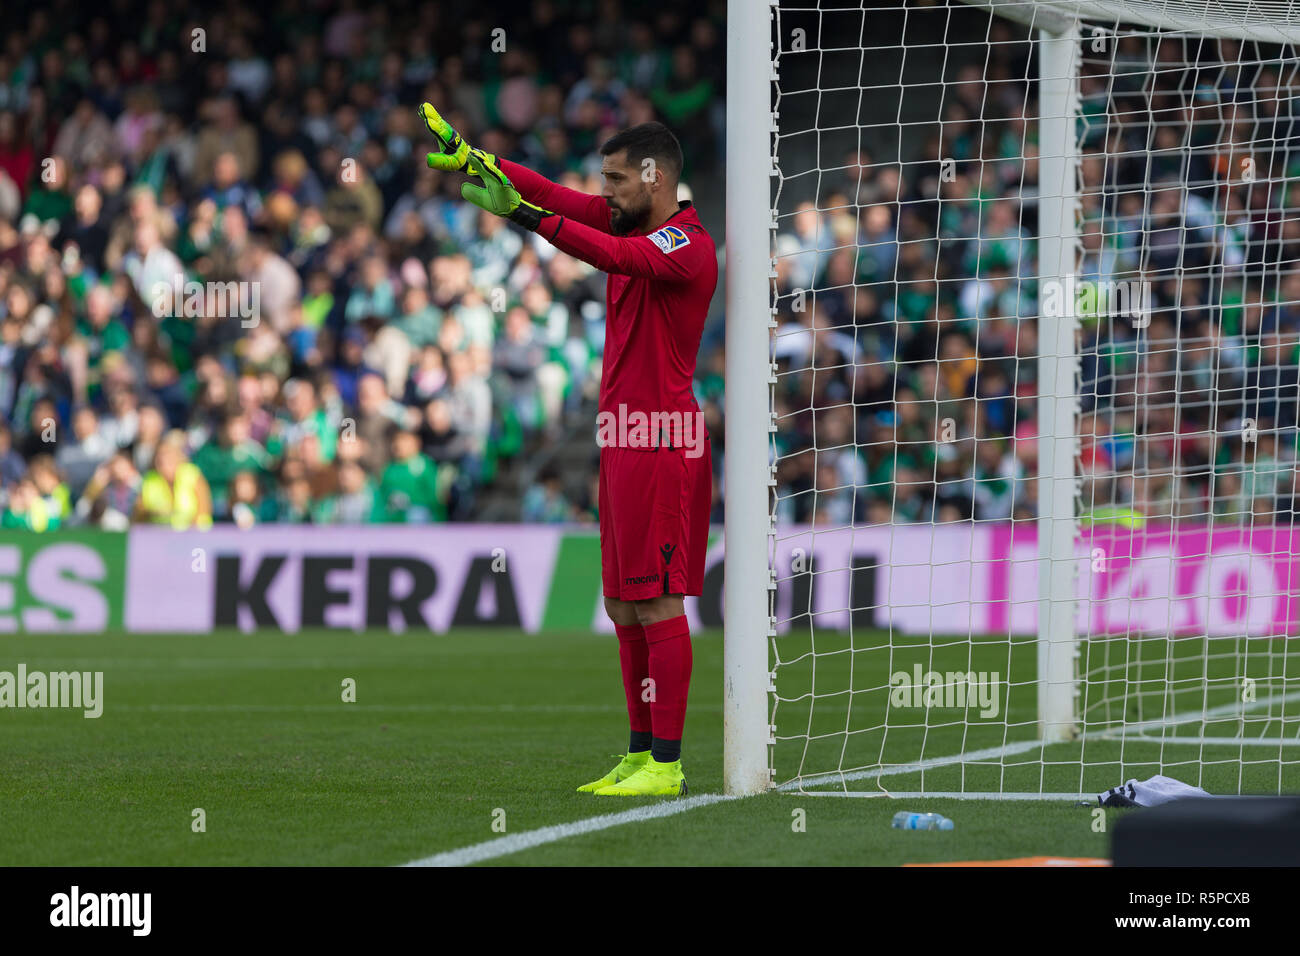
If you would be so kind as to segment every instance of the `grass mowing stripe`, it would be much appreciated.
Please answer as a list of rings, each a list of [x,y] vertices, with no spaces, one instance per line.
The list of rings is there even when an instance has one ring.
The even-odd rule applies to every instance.
[[[561,840],[618,826],[671,816],[699,807],[738,798],[720,794],[706,794],[637,808],[622,812],[604,815],[504,836],[456,850],[441,853],[405,864],[414,867],[425,866],[448,867],[465,866],[498,858]]]

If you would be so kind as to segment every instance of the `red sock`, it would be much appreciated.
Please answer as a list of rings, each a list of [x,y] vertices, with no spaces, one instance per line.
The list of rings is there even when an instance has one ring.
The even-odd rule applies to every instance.
[[[693,659],[688,620],[684,614],[676,617],[649,625],[644,628],[645,638],[649,648],[649,674],[654,683],[655,696],[650,705],[654,738],[668,741],[678,741],[682,738]]]
[[[639,625],[614,625],[619,642],[619,652],[631,731],[650,734],[652,727],[651,704],[642,698],[647,689],[642,683],[649,675],[649,652],[644,629]]]

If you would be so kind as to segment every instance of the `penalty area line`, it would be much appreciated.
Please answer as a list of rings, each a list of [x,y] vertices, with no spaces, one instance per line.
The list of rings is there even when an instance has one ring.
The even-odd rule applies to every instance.
[[[447,851],[401,865],[411,867],[453,867],[470,865],[505,856],[572,837],[584,835],[618,826],[667,817],[700,807],[739,798],[734,796],[719,794],[705,794],[692,797],[638,807],[624,811],[507,835],[456,850]]]

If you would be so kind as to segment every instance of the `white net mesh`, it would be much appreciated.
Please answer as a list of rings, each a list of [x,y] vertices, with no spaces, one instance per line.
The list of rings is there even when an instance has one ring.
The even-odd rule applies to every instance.
[[[1300,791],[1300,564],[1295,522],[1300,343],[1300,202],[1290,184],[1300,169],[1300,82],[1293,47],[1227,37],[1220,21],[1285,37],[1299,22],[1291,4],[1087,3],[1014,4],[1078,26],[1073,156],[1077,156],[1076,270],[1062,278],[1041,268],[1040,156],[1062,145],[1040,142],[1039,32],[959,2],[885,8],[827,2],[778,6],[774,399],[774,759],[775,778],[782,786],[839,792],[1090,793],[1163,772],[1218,793]],[[1041,739],[1037,527],[1038,329],[1045,312],[1077,328],[1075,680],[1065,688],[1076,734],[1062,743]]]
[[[1157,28],[1162,31],[1280,43],[1300,40],[1300,19],[1294,0],[1116,0],[964,0],[970,3],[1027,26],[1057,32],[1081,22],[1119,23]]]

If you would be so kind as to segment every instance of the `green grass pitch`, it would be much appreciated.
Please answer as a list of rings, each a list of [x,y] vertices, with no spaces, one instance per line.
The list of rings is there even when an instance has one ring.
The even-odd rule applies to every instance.
[[[1076,706],[1089,732],[1071,743],[1038,746],[1037,645],[1033,639],[959,636],[910,637],[876,630],[852,634],[804,627],[778,639],[777,775],[804,778],[808,789],[956,792],[1095,794],[1128,780],[1163,773],[1218,794],[1300,792],[1300,641],[1282,638],[1124,637],[1081,641],[1079,696]],[[936,696],[929,706],[916,707],[917,696],[899,695],[890,678],[906,676],[906,686],[914,686],[917,673],[934,675],[958,690],[956,675],[973,675],[986,686],[986,696],[975,702]],[[865,767],[867,775],[843,780],[837,773]],[[921,763],[922,771],[899,772]]]
[[[88,720],[75,710],[1,710],[0,865],[381,865],[402,863],[495,839],[543,827],[626,810],[646,801],[605,800],[572,792],[575,786],[602,773],[625,743],[626,721],[614,637],[463,630],[445,634],[338,633],[172,636],[6,637],[0,647],[0,669],[103,671],[104,715]],[[1108,835],[1094,829],[1093,814],[1068,802],[842,799],[772,792],[567,838],[491,860],[494,865],[885,864],[1039,856],[1107,857]],[[692,794],[721,793],[721,634],[698,634],[684,759]],[[890,829],[890,817],[899,809],[939,810],[957,821],[953,833],[906,833]],[[852,672],[855,690],[879,685],[887,670],[867,655]],[[951,727],[923,741],[927,757],[951,743]],[[787,742],[778,747],[777,774],[788,777],[795,766]],[[831,681],[838,665],[833,657],[822,659],[821,680]],[[356,703],[343,702],[343,682],[355,680]],[[828,701],[818,720],[845,722]],[[943,725],[953,714],[935,710],[921,720]],[[868,753],[869,719],[853,745]],[[206,832],[193,830],[194,809],[204,810]],[[870,691],[853,708],[861,717],[869,711]],[[791,731],[796,720],[787,706],[782,730]],[[1033,706],[1013,693],[1008,707]]]

